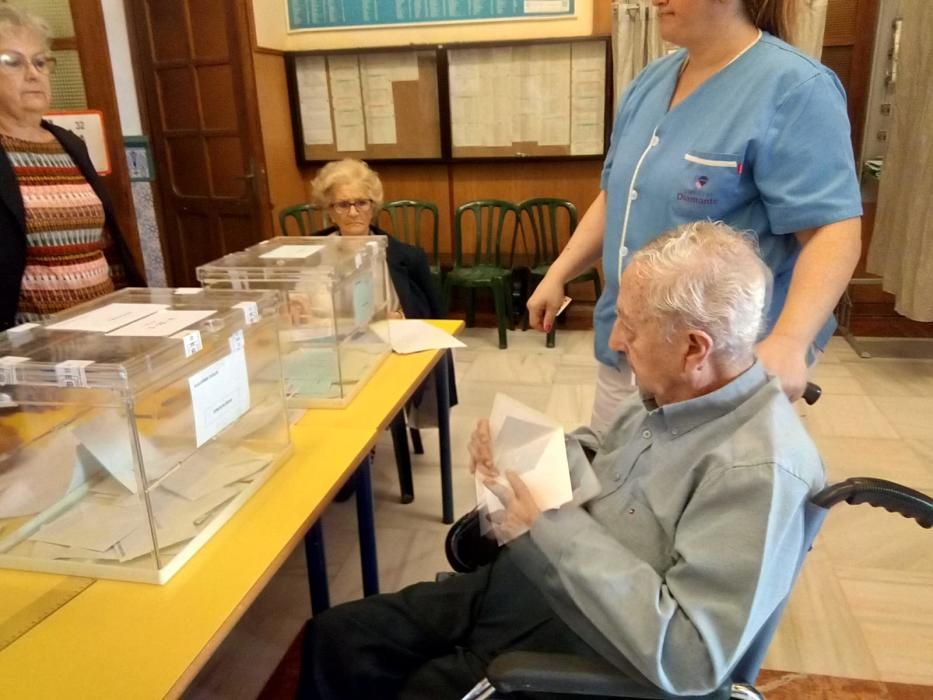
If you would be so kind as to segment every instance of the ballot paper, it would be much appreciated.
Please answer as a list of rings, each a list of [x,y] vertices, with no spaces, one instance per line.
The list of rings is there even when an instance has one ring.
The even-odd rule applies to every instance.
[[[504,472],[511,471],[519,474],[531,493],[540,511],[555,509],[572,500],[573,495],[563,429],[556,421],[503,394],[497,394],[494,399],[490,420],[493,461],[500,475],[495,481],[510,489]],[[475,481],[478,504],[485,514],[491,514],[503,509],[503,504],[484,484],[478,472]],[[487,521],[482,517],[481,522],[484,530],[488,529]]]
[[[67,494],[76,472],[76,453],[77,443],[70,431],[62,429],[49,434],[12,453],[0,462],[0,518],[12,518],[39,513],[58,501]]]
[[[159,550],[191,539],[197,535],[213,513],[221,506],[233,499],[242,491],[242,487],[228,486],[212,492],[196,500],[190,500],[176,495],[160,487],[149,494],[156,526],[156,537]],[[152,536],[148,523],[144,524],[119,541],[113,548],[121,562],[126,562],[153,552],[153,543]]]
[[[385,342],[390,343],[393,351],[398,354],[407,354],[436,349],[467,347],[464,343],[458,340],[452,335],[424,321],[415,319],[404,319],[372,322],[369,329]]]
[[[160,485],[169,491],[192,501],[206,497],[228,485],[252,476],[266,467],[271,462],[268,457],[242,447],[232,448],[228,445],[213,443],[199,451],[183,462],[177,469],[162,480]]]
[[[117,413],[109,412],[101,415],[76,427],[72,430],[84,449],[78,452],[83,460],[89,456],[108,472],[126,489],[135,494],[138,490],[133,453],[126,421]],[[191,443],[168,446],[162,443],[157,444],[145,435],[139,435],[138,439],[143,461],[143,466],[148,481],[155,481],[193,450]]]
[[[140,506],[127,508],[108,502],[90,498],[81,501],[65,513],[51,522],[43,526],[28,539],[35,541],[102,552],[106,551],[137,528],[145,519],[144,509]]]

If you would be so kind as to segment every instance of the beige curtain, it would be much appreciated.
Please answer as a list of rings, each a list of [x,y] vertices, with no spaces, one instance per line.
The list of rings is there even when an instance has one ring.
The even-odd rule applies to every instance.
[[[626,87],[648,63],[664,55],[668,49],[660,36],[656,12],[650,0],[613,1],[613,29],[612,33],[614,80],[614,111],[617,111],[619,100]]]
[[[794,45],[818,60],[821,58],[827,12],[828,0],[810,0],[801,3],[797,24],[794,33]]]
[[[867,264],[868,271],[882,276],[884,290],[896,296],[895,310],[904,316],[919,321],[933,321],[933,79],[933,53],[928,45],[933,32],[933,0],[901,0],[902,32],[897,60],[894,120],[879,186],[878,206]]]

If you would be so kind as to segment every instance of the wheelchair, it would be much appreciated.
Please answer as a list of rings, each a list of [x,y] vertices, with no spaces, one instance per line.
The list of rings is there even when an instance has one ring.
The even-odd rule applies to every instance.
[[[487,700],[491,698],[521,697],[523,693],[542,693],[552,697],[592,697],[666,700],[681,697],[636,682],[607,662],[565,654],[514,651],[504,653],[492,661],[486,670],[487,677],[464,696],[463,700]],[[856,505],[865,503],[914,520],[923,528],[933,528],[933,499],[920,492],[890,481],[867,477],[854,477],[825,488],[811,498],[805,510],[804,545],[799,556],[798,571],[830,509],[842,503]],[[767,620],[725,682],[713,692],[702,696],[689,696],[694,700],[765,700],[754,684],[788,599],[789,594]],[[491,561],[499,550],[496,542],[481,535],[479,513],[474,509],[456,522],[448,532],[445,545],[448,561],[456,572],[467,573]],[[812,405],[819,397],[819,388],[810,384],[805,399]]]

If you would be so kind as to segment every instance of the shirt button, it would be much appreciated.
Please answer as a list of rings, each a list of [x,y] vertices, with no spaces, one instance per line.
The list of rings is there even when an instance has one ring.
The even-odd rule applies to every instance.
[[[651,431],[647,429],[643,431],[642,436],[645,439],[650,439],[652,435]]]
[[[629,251],[627,247],[623,245],[620,249],[620,257],[624,258],[628,255]]]
[[[678,433],[679,432],[677,428],[673,428],[671,431],[672,435],[676,436]]]
[[[653,147],[658,145],[660,140],[658,136],[655,135],[652,139],[651,142],[651,146]]]
[[[629,508],[628,510],[628,514],[632,515],[635,514],[635,509],[633,508]]]
[[[621,473],[617,472],[613,474],[613,476],[615,481],[620,481],[621,479]]]
[[[637,191],[633,189],[630,192],[630,199],[633,201],[637,199],[638,195]]]

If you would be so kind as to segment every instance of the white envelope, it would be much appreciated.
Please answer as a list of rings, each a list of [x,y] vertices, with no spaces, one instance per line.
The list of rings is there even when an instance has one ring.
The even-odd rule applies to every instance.
[[[505,471],[517,472],[531,492],[541,511],[557,508],[572,500],[573,494],[562,426],[547,416],[503,394],[496,394],[489,421],[492,443],[493,461],[500,474],[497,481],[508,487]],[[502,504],[477,475],[476,481],[477,502],[488,514],[504,508]],[[483,518],[481,522],[484,532],[489,526]]]

